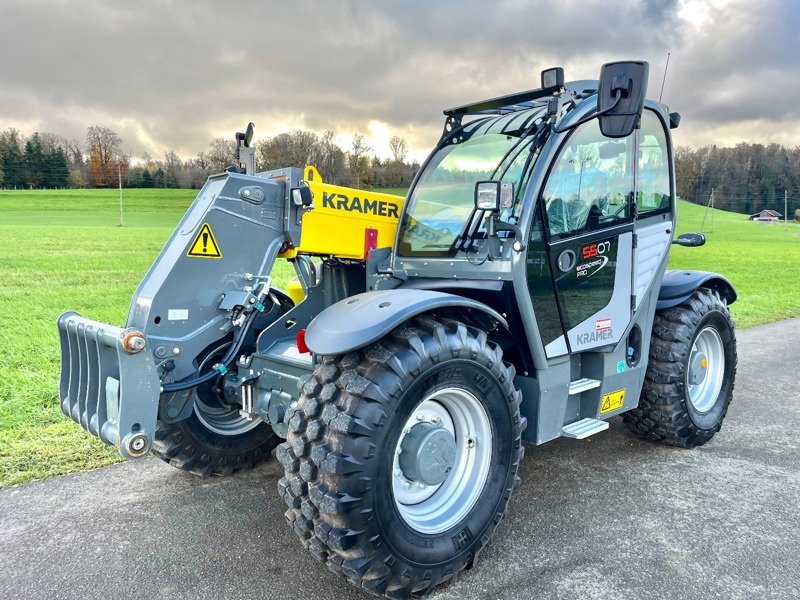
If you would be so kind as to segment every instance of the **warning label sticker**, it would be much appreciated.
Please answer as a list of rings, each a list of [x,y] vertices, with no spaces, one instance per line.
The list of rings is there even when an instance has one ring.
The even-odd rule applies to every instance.
[[[617,410],[623,407],[626,393],[626,388],[612,392],[603,396],[601,404],[600,415]]]
[[[187,256],[197,258],[221,258],[222,254],[219,246],[208,223],[204,223],[201,228],[198,234],[188,249]]]

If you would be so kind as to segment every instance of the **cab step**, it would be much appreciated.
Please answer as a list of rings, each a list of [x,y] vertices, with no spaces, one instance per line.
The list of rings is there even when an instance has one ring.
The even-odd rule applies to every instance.
[[[575,439],[583,439],[600,432],[608,429],[609,425],[607,421],[600,420],[592,418],[585,418],[565,426],[562,429],[562,436]]]
[[[587,378],[583,378],[571,382],[569,388],[569,395],[574,395],[582,393],[582,392],[596,388],[600,386],[601,382],[597,380]]]

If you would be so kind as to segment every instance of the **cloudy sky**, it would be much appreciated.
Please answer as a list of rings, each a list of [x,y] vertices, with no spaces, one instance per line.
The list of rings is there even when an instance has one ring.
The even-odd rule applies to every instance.
[[[354,131],[364,132],[377,154],[388,155],[388,138],[395,133],[408,139],[415,157],[421,158],[440,135],[443,107],[538,86],[540,69],[558,65],[565,67],[567,79],[596,78],[603,61],[643,58],[651,63],[649,96],[658,97],[667,52],[672,52],[663,100],[684,117],[675,139],[679,145],[733,144],[739,141],[776,142],[800,146],[800,0],[459,0],[350,1],[186,0],[0,0],[0,130],[13,125],[27,135],[38,129],[82,140],[88,125],[102,124],[119,131],[127,152],[136,157],[145,152],[158,157],[171,148],[187,158],[204,149],[211,138],[231,134],[252,119],[259,138],[296,128],[337,130],[344,145]]]

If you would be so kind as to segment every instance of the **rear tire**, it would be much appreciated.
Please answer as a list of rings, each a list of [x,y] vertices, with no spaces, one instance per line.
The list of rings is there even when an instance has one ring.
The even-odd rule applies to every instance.
[[[373,594],[399,598],[426,596],[441,582],[454,580],[463,569],[471,567],[501,521],[516,481],[517,467],[524,453],[520,437],[526,423],[520,416],[521,393],[513,387],[514,367],[503,363],[501,350],[489,344],[485,333],[457,322],[420,317],[367,347],[347,355],[322,357],[314,373],[302,381],[300,402],[288,411],[289,436],[276,452],[287,473],[279,482],[279,493],[289,507],[285,515],[306,548],[333,571]],[[429,498],[405,510],[397,484],[407,485],[406,472],[398,469],[397,450],[431,402],[441,396],[443,420],[431,415],[430,422],[442,424],[452,412],[454,452],[477,457],[464,471],[457,453],[443,480]],[[455,485],[459,473],[475,482],[472,487]],[[413,512],[431,501],[432,511]],[[463,493],[448,504],[447,493]],[[431,461],[422,466],[434,470],[440,463]],[[473,428],[484,435],[466,433],[474,423],[481,423]],[[419,481],[409,488],[411,494],[423,486]],[[444,515],[440,521],[430,515],[438,510]],[[463,492],[477,487],[477,493]],[[488,446],[489,454],[479,453]]]
[[[624,414],[624,421],[635,434],[645,439],[669,445],[690,448],[705,444],[719,431],[732,398],[737,362],[735,330],[728,307],[716,291],[701,287],[686,301],[678,306],[656,312],[648,362],[643,389],[638,407]]]

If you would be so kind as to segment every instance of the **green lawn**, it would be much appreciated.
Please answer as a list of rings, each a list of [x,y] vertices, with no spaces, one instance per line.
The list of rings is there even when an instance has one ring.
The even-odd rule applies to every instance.
[[[57,398],[59,351],[55,320],[65,310],[73,310],[94,319],[122,325],[135,287],[195,195],[193,190],[124,190],[125,227],[119,227],[118,198],[116,190],[68,191],[0,191],[0,277],[0,323],[4,341],[0,351],[0,487],[77,470],[102,466],[120,460],[116,452],[109,449],[61,414]],[[716,211],[712,231],[704,248],[673,248],[673,267],[715,270],[726,274],[738,288],[741,298],[732,308],[740,328],[800,314],[800,296],[796,293],[800,259],[800,226],[764,225],[748,222],[744,216]],[[679,231],[698,231],[704,208],[681,203]],[[293,274],[288,264],[282,262],[276,274],[276,285],[284,285]],[[404,190],[384,190],[402,194]]]

